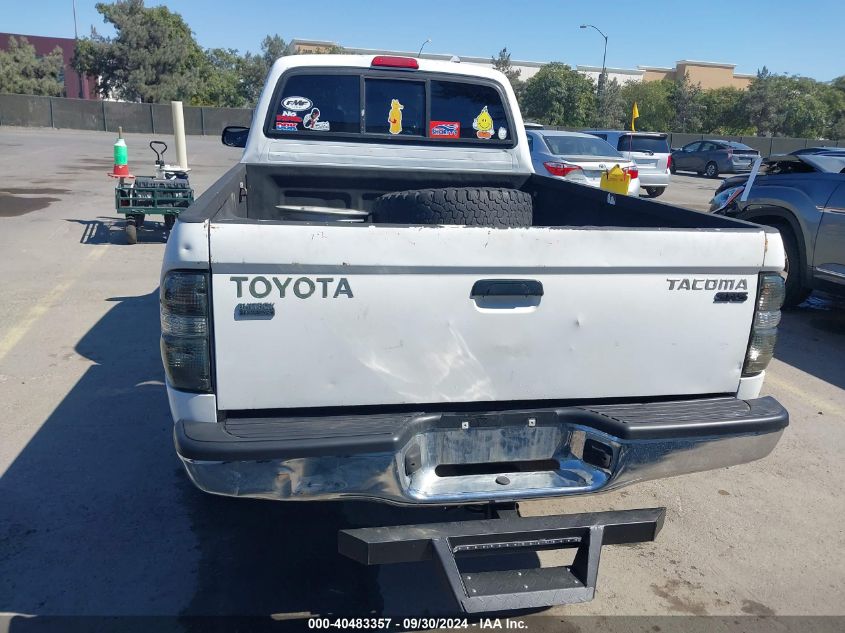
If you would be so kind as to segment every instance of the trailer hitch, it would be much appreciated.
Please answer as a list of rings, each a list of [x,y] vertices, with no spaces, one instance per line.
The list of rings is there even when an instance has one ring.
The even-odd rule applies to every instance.
[[[662,526],[666,508],[643,509],[536,517],[521,517],[511,510],[500,513],[498,518],[451,522],[342,530],[338,536],[339,553],[366,565],[374,565],[435,560],[463,612],[476,613],[546,607],[591,601],[595,595],[601,547],[605,545],[654,541]],[[577,549],[572,564],[558,567],[517,569],[494,569],[490,571],[462,571],[458,561],[469,556],[499,556],[503,554],[570,548]]]

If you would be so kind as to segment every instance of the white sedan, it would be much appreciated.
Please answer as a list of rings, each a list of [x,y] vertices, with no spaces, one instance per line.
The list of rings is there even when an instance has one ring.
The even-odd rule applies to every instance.
[[[596,187],[600,186],[602,173],[617,165],[631,176],[628,195],[638,195],[640,187],[639,172],[636,162],[627,159],[607,142],[592,135],[576,132],[560,131],[540,129],[526,129],[534,169],[537,174],[555,178],[564,179]]]

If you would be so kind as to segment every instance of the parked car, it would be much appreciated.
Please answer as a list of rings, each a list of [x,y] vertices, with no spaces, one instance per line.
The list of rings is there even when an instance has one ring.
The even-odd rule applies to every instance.
[[[600,186],[602,173],[616,165],[631,176],[628,191],[629,195],[638,195],[640,187],[638,164],[626,158],[605,141],[589,134],[575,132],[548,130],[538,130],[529,127],[526,131],[534,172],[544,176],[564,179],[596,187]]]
[[[584,130],[584,132],[605,140],[627,159],[635,161],[638,167],[641,187],[645,190],[648,197],[652,198],[660,196],[669,184],[671,179],[671,156],[666,134],[660,133],[638,132],[614,130]]]
[[[594,494],[647,480],[724,467],[765,457],[775,448],[789,418],[777,400],[759,395],[775,344],[782,289],[783,250],[777,230],[536,175],[515,93],[504,73],[480,66],[406,57],[349,55],[291,55],[277,60],[269,72],[246,138],[244,128],[224,128],[223,143],[245,147],[241,159],[180,216],[166,245],[160,281],[161,348],[177,453],[194,483],[208,493],[302,503],[349,499],[415,506],[472,505],[494,516],[488,520],[344,529],[338,535],[338,551],[367,565],[430,560],[439,566],[461,607],[470,612],[538,607],[593,599],[601,545],[655,540],[666,512],[662,507],[558,516],[521,517],[515,504],[524,499]],[[494,569],[503,557],[490,558],[480,578],[466,572],[464,556],[550,548],[577,547],[573,565],[543,570]]]
[[[691,142],[679,149],[672,149],[672,171],[692,171],[711,178],[716,178],[722,173],[735,173],[745,171],[750,171],[754,162],[759,155],[759,151],[741,143],[733,141],[713,140],[705,140]]]
[[[781,234],[786,256],[786,288],[784,305],[793,306],[803,302],[814,288],[845,295],[845,157],[814,154],[803,154],[798,156],[780,156],[770,158],[752,184],[747,199],[741,200],[749,176],[734,177],[720,186],[711,202],[711,211],[776,228]]]

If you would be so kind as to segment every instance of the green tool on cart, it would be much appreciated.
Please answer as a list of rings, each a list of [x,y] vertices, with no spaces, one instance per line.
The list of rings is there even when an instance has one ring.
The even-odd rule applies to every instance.
[[[115,205],[116,211],[126,216],[125,229],[128,244],[137,243],[137,229],[143,225],[148,215],[162,215],[165,228],[168,232],[173,226],[179,213],[191,205],[194,199],[194,193],[189,184],[188,173],[178,166],[166,165],[163,158],[168,146],[162,141],[150,141],[149,146],[156,155],[156,172],[154,176],[117,176],[119,180],[115,190]]]

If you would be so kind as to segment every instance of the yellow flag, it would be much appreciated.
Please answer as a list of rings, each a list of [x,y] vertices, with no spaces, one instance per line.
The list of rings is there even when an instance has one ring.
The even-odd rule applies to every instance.
[[[638,103],[634,102],[632,111],[631,130],[635,132],[635,120],[639,118],[639,114],[637,104]]]

